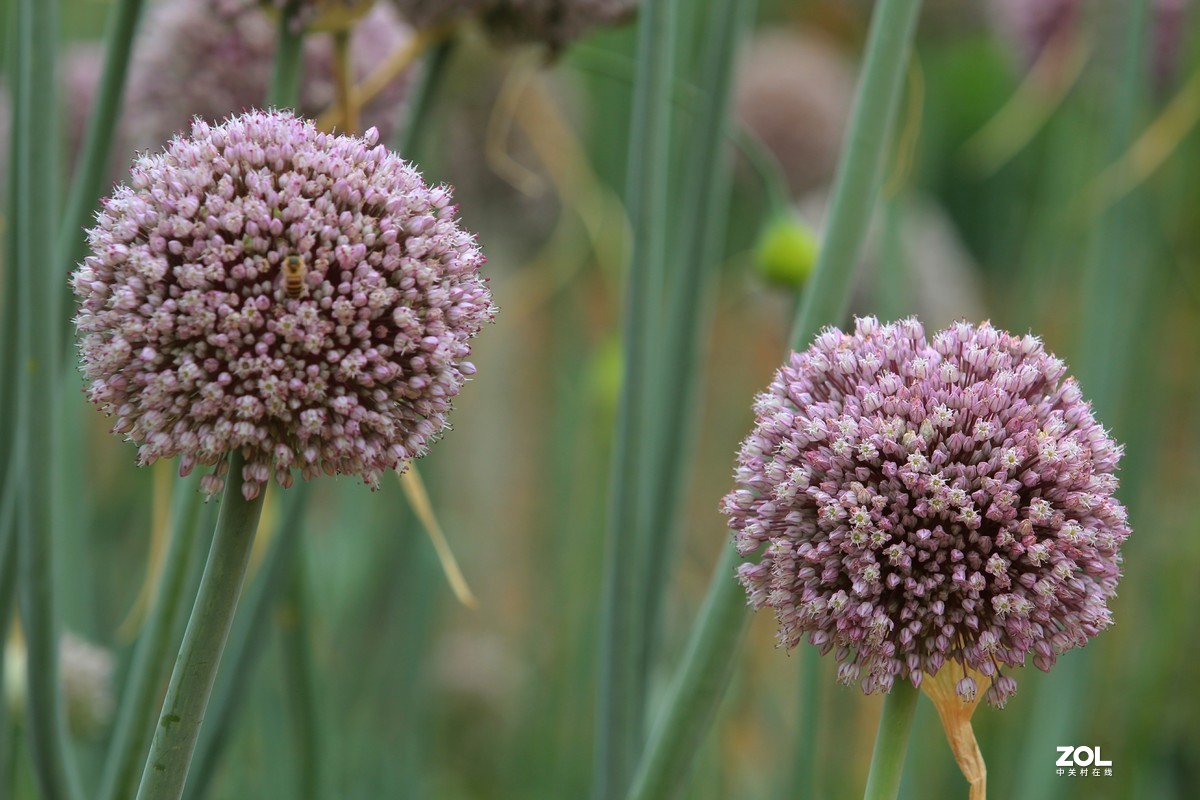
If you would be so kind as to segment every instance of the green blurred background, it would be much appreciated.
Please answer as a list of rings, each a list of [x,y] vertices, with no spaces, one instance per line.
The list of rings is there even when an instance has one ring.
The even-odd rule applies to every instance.
[[[633,40],[629,29],[595,34],[547,66],[538,55],[468,37],[437,100],[424,173],[455,185],[464,225],[480,234],[500,315],[476,341],[477,376],[458,399],[452,430],[420,466],[437,512],[481,606],[473,611],[455,603],[427,538],[394,481],[374,493],[350,479],[318,481],[301,524],[326,791],[339,798],[579,798],[590,786],[598,622],[610,435],[621,371],[617,335],[627,231],[621,210]],[[1022,669],[1017,696],[1001,711],[981,706],[974,722],[995,798],[1185,798],[1200,794],[1200,513],[1196,508],[1200,334],[1200,42],[1194,13],[1182,24],[1178,64],[1160,77],[1149,65],[1137,96],[1122,100],[1113,85],[1124,30],[1097,14],[1079,51],[1034,67],[973,3],[935,2],[925,11],[877,229],[877,243],[860,276],[854,311],[890,317],[920,311],[929,329],[962,315],[1037,334],[1068,363],[1125,451],[1120,494],[1133,520],[1113,627],[1048,673]],[[739,158],[724,261],[705,353],[703,396],[695,446],[677,465],[690,473],[686,517],[673,564],[651,702],[661,701],[726,533],[717,503],[730,486],[734,451],[753,421],[750,403],[779,363],[799,287],[780,287],[764,279],[756,246],[785,189],[803,217],[820,218],[823,151],[761,152],[776,125],[786,133],[824,124],[817,106],[788,105],[796,84],[821,82],[823,70],[796,76],[786,54],[816,34],[853,69],[865,36],[869,2],[763,0],[754,44],[745,48],[739,110],[763,141]],[[69,434],[63,479],[72,501],[58,559],[65,628],[113,651],[119,687],[132,642],[121,626],[143,585],[155,516],[165,509],[170,468],[135,468],[133,448],[107,433],[108,423],[72,390],[58,410]],[[802,658],[774,648],[774,620],[765,612],[754,620],[734,681],[686,796],[696,798],[794,798]],[[228,799],[293,797],[298,777],[285,702],[287,667],[283,610],[267,628],[208,796]],[[881,700],[835,684],[831,664],[821,664],[814,788],[820,798],[860,795]],[[932,707],[921,701],[902,796],[914,798],[966,795]],[[100,36],[108,6],[103,0],[62,0],[64,48]],[[687,83],[696,73],[694,39],[708,0],[682,3],[679,137],[686,136]],[[1057,745],[1097,745],[1114,766],[1111,778],[1056,776]],[[91,785],[106,744],[104,728],[76,742]],[[1113,150],[1114,116],[1130,126],[1140,151]],[[792,175],[791,160],[816,166],[815,187]],[[17,797],[33,797],[17,744]],[[281,522],[277,492],[269,501],[263,533]],[[834,107],[851,99],[833,80]]]

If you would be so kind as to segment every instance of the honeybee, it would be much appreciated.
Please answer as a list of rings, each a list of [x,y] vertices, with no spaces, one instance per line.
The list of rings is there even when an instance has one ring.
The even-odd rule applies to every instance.
[[[306,287],[305,283],[308,270],[304,257],[297,255],[289,255],[284,260],[281,267],[282,284],[286,297],[290,299],[298,299],[305,293]]]

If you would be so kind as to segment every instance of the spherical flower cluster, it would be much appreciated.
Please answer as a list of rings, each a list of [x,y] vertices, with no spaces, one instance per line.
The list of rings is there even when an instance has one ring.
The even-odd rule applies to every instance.
[[[378,145],[374,129],[364,138],[329,135],[288,113],[253,111],[215,128],[197,120],[190,138],[175,138],[163,153],[138,158],[129,181],[106,201],[88,238],[92,254],[72,277],[80,308],[76,321],[90,400],[117,418],[114,428],[138,444],[141,463],[180,456],[183,475],[199,464],[218,466],[201,481],[209,495],[221,489],[228,452],[240,450],[246,459],[241,489],[253,498],[272,476],[286,488],[293,474],[357,474],[375,486],[382,472],[424,454],[430,441],[444,429],[451,401],[473,370],[468,341],[493,314],[489,291],[477,271],[484,260],[472,237],[457,226],[448,189],[427,187],[413,168]]]
[[[59,640],[60,682],[70,734],[82,738],[95,738],[103,734],[112,720],[116,707],[113,684],[115,666],[113,654],[108,650],[67,632]],[[6,704],[12,717],[19,721],[24,717],[27,688],[27,652],[23,638],[7,642],[4,654],[4,685]]]
[[[558,50],[597,27],[617,24],[628,19],[636,10],[639,0],[393,0],[403,16],[418,28],[427,28],[454,22],[472,15],[478,17],[493,34],[502,39],[543,42]]]
[[[158,149],[198,116],[212,123],[265,103],[272,72],[277,35],[276,26],[255,0],[168,0],[152,8],[131,65],[124,128],[135,149]],[[352,34],[351,49],[355,74],[359,80],[411,38],[411,30],[388,4],[378,4]],[[335,96],[333,43],[330,36],[311,36],[305,40],[304,72],[299,109],[304,115],[315,117],[334,103]],[[362,108],[364,125],[377,127],[386,141],[399,118],[406,91],[406,80],[395,80]]]
[[[753,606],[775,609],[781,646],[792,648],[805,636],[824,653],[835,649],[841,682],[860,683],[865,692],[889,691],[897,678],[914,683],[945,668],[963,676],[956,688],[965,700],[980,690],[972,674],[990,681],[988,701],[1000,706],[1015,690],[1015,680],[1000,669],[1023,665],[1029,655],[1045,671],[1061,652],[1084,644],[1112,621],[1106,603],[1115,593],[1121,559],[1117,549],[1129,534],[1125,509],[1113,496],[1120,450],[1097,422],[1063,364],[1031,336],[1015,337],[987,325],[955,324],[928,340],[915,318],[887,325],[865,317],[851,335],[827,328],[807,351],[793,355],[756,402],[757,426],[740,448],[735,489],[723,501],[739,552],[746,556],[762,551],[761,562],[743,564],[738,573]]]

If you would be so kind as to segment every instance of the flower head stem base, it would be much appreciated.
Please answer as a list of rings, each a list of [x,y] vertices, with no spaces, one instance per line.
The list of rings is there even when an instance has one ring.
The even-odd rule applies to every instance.
[[[986,800],[986,767],[970,722],[973,713],[991,679],[973,670],[959,680],[947,669],[935,676],[927,677],[922,683],[922,689],[933,703],[938,713],[954,756],[970,787],[969,800]],[[970,691],[964,691],[964,687],[970,687]]]
[[[143,772],[136,800],[177,800],[181,797],[202,721],[237,605],[263,505],[264,491],[246,500],[237,479],[226,482],[220,515],[208,560],[164,700],[159,721]],[[233,476],[241,475],[247,463],[239,451],[230,457]]]

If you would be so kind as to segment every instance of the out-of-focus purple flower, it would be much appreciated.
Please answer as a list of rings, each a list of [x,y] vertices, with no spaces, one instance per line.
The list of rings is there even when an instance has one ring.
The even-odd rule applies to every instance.
[[[849,115],[855,84],[855,74],[852,65],[832,44],[814,36],[775,32],[759,36],[747,49],[740,66],[735,93],[736,116],[775,156],[795,197],[822,187],[832,180]]]
[[[618,24],[630,18],[638,6],[639,0],[393,0],[403,16],[420,29],[454,22],[473,15],[479,18],[490,31],[501,39],[544,42],[557,51],[597,27]]]
[[[472,373],[469,340],[494,313],[486,284],[477,271],[484,260],[471,235],[458,228],[448,188],[428,188],[414,169],[379,145],[374,129],[364,138],[328,135],[288,113],[252,111],[215,128],[197,120],[190,138],[176,137],[163,153],[139,157],[128,180],[106,201],[88,238],[92,253],[72,277],[80,308],[76,321],[90,400],[117,418],[114,429],[138,444],[141,464],[181,456],[181,475],[200,464],[218,467],[201,481],[207,494],[220,490],[228,452],[240,450],[248,462],[241,477],[243,494],[253,498],[272,476],[286,488],[296,468],[307,479],[321,472],[359,475],[374,487],[383,471],[424,454],[428,445],[446,426],[452,399]]]
[[[1080,0],[990,0],[989,11],[997,29],[1021,55],[1023,62],[1033,63],[1051,41],[1059,37],[1077,37],[1082,32],[1089,10]],[[1188,6],[1187,0],[1152,0],[1152,24],[1155,38],[1152,54],[1155,81],[1160,85],[1168,84],[1177,71]],[[1120,24],[1115,15],[1109,14],[1100,22],[1111,25]],[[1124,8],[1124,4],[1113,4],[1113,8]]]
[[[1130,533],[1124,507],[1115,499],[1115,468],[1122,452],[1099,425],[1064,366],[1032,336],[1016,337],[990,327],[957,323],[928,340],[915,318],[888,325],[864,317],[852,335],[826,328],[806,352],[795,353],[756,402],[757,426],[741,447],[736,473],[737,487],[723,500],[738,549],[745,557],[762,551],[761,562],[743,564],[738,573],[754,607],[770,606],[778,617],[780,646],[794,648],[804,635],[824,653],[835,650],[841,680],[869,691],[889,691],[897,678],[919,685],[924,674],[971,669],[989,679],[988,701],[1001,706],[1016,686],[1000,669],[1032,662],[1047,671],[1061,652],[1083,645],[1112,621],[1106,602],[1115,594],[1121,560],[1118,548]],[[967,676],[957,686],[964,700],[980,688]]]
[[[274,24],[255,0],[168,0],[152,9],[131,66],[125,124],[131,141],[138,149],[157,149],[198,116],[211,123],[264,104],[270,82],[277,34]],[[359,80],[410,39],[411,30],[386,3],[379,3],[353,31],[351,49],[356,75]],[[334,102],[333,43],[328,35],[307,38],[299,111],[314,118]],[[377,127],[386,140],[398,121],[407,81],[395,80],[362,109],[364,125]]]

